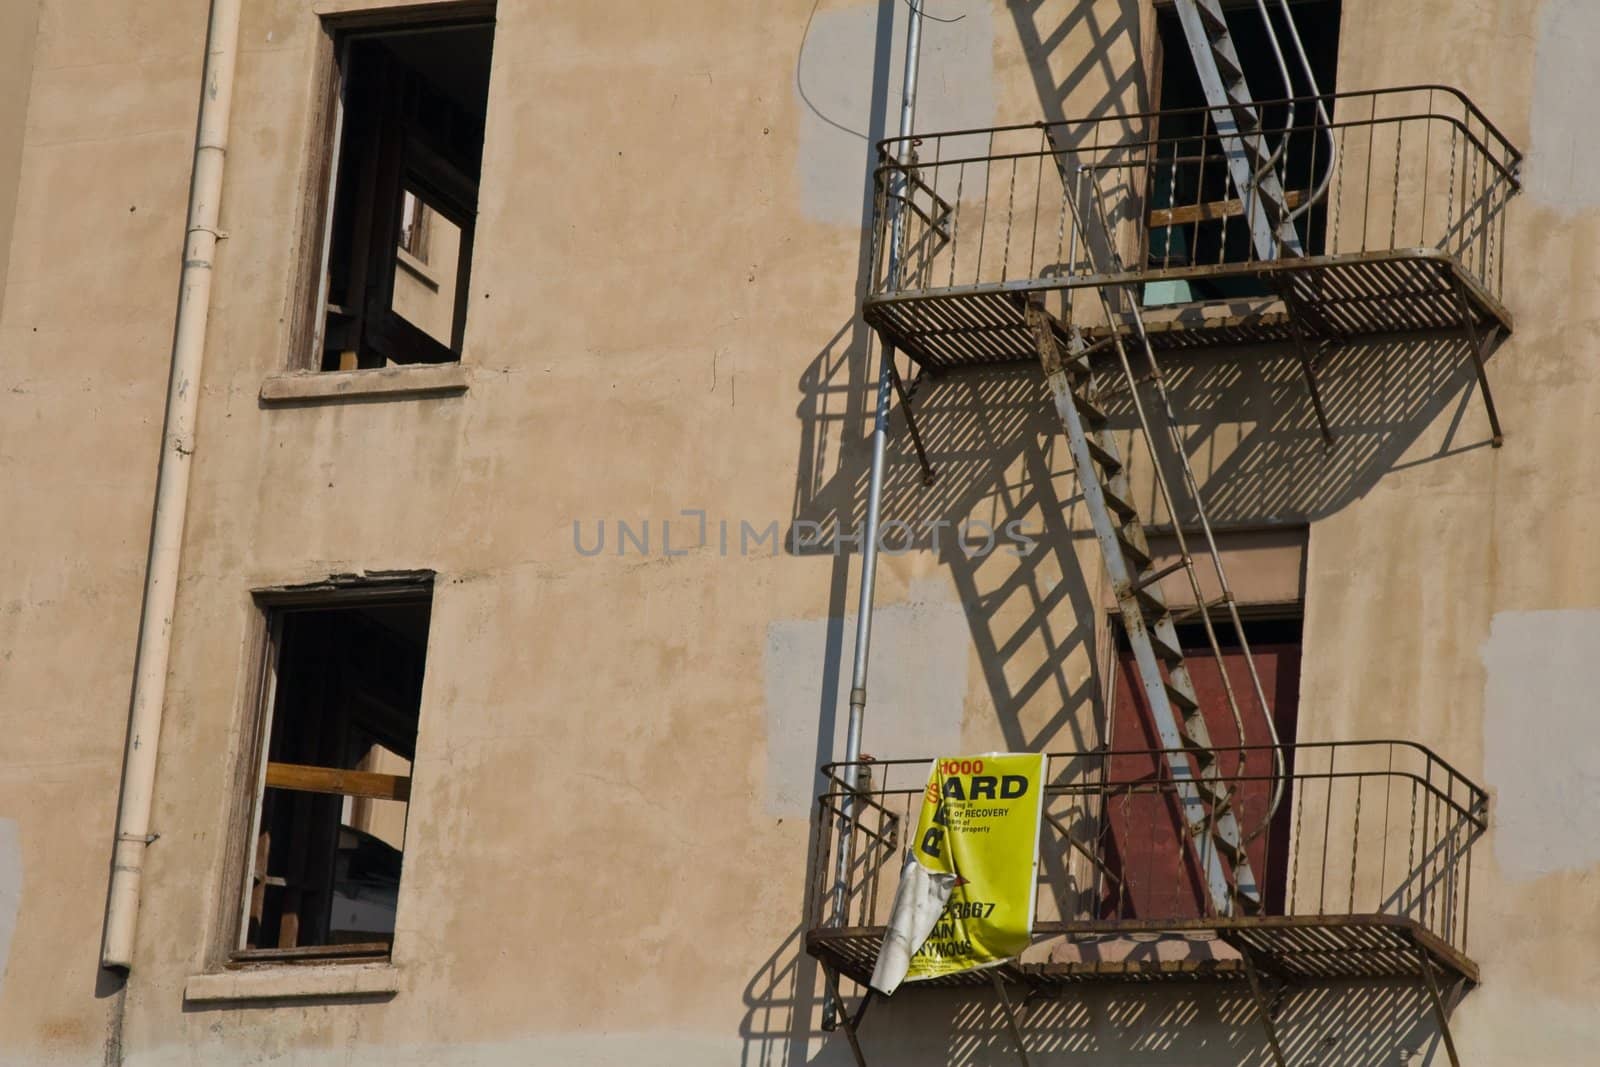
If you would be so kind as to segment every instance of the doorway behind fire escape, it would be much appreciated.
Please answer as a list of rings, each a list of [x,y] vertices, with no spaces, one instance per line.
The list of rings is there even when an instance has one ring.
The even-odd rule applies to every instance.
[[[1150,786],[1168,774],[1132,652],[1118,626],[1118,652],[1111,707],[1107,780],[1119,784],[1103,798],[1100,828],[1113,876],[1100,878],[1095,904],[1099,919],[1199,918],[1209,913],[1205,881],[1185,843],[1188,831],[1174,791]],[[1233,805],[1248,841],[1248,858],[1261,880],[1265,915],[1284,914],[1290,832],[1292,749],[1284,748],[1285,789],[1270,827],[1262,827],[1272,793],[1275,771],[1270,747],[1246,747],[1241,769],[1240,733],[1229,709],[1219,668],[1200,620],[1177,627],[1189,669],[1224,776],[1232,779]],[[1298,606],[1285,606],[1245,619],[1245,637],[1269,702],[1281,746],[1295,743],[1302,628]],[[1228,678],[1240,704],[1244,746],[1271,746],[1272,738],[1254,694],[1244,653],[1231,626],[1217,623],[1214,627]]]

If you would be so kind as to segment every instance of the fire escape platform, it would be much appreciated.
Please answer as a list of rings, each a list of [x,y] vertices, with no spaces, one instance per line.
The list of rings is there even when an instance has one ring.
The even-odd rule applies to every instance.
[[[896,292],[869,297],[864,304],[864,319],[920,366],[935,369],[1035,360],[1037,351],[1023,315],[1027,299],[1035,294],[1094,287],[1138,287],[1149,283],[1237,278],[1258,279],[1279,296],[1149,307],[1143,314],[1152,347],[1167,350],[1292,342],[1295,338],[1294,313],[1304,340],[1338,342],[1364,337],[1463,329],[1465,308],[1475,332],[1512,331],[1512,315],[1456,257],[1438,249],[1408,248],[1282,260],[1031,279]],[[1109,333],[1103,324],[1084,329],[1089,341]],[[1132,323],[1118,323],[1118,332],[1132,333]]]
[[[994,969],[1005,981],[1036,987],[1094,982],[1139,983],[1246,980],[1246,953],[1259,971],[1283,980],[1334,980],[1368,978],[1418,978],[1423,958],[1447,982],[1478,983],[1478,965],[1415,920],[1388,914],[1360,915],[1311,915],[1147,921],[1131,920],[1044,922],[1035,924],[1035,945],[1058,939],[1047,962],[1011,962]],[[864,985],[869,981],[885,931],[882,926],[811,930],[806,937],[807,951],[821,962]],[[1099,959],[1069,957],[1097,954],[1097,943],[1109,939],[1135,940],[1139,958]],[[1153,939],[1163,936],[1188,940],[1196,950],[1179,958],[1152,958]],[[919,985],[985,985],[993,981],[988,971],[969,971]]]

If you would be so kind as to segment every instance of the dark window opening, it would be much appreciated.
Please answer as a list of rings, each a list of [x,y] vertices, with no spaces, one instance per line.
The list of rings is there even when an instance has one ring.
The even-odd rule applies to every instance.
[[[493,33],[492,23],[474,22],[344,34],[339,38],[340,138],[333,173],[331,230],[328,236],[319,363],[322,370],[351,370],[400,364],[450,362],[460,358],[467,306],[468,274],[474,237]]]
[[[1111,748],[1118,753],[1108,760],[1108,781],[1114,785],[1105,798],[1100,833],[1112,876],[1101,879],[1097,900],[1098,916],[1107,919],[1186,919],[1208,915],[1206,882],[1185,842],[1189,832],[1173,790],[1158,785],[1171,779],[1159,750],[1163,747],[1130,649],[1119,626],[1118,661],[1111,721]],[[1280,744],[1293,745],[1296,733],[1302,631],[1299,617],[1245,621],[1245,635],[1269,703]],[[1222,674],[1200,622],[1177,627],[1186,662],[1223,775],[1237,774],[1240,737],[1223,689]],[[1292,781],[1286,779],[1282,798],[1269,826],[1250,841],[1246,849],[1263,896],[1263,915],[1284,914],[1291,829]],[[1231,624],[1219,619],[1214,626],[1228,679],[1238,699],[1246,746],[1271,745],[1271,736],[1249,680],[1248,668]],[[1268,750],[1249,751],[1244,769],[1230,784],[1231,805],[1245,834],[1255,833],[1269,809],[1274,771]],[[1292,749],[1285,751],[1285,775],[1293,774]]]
[[[247,879],[243,927],[237,958],[386,957],[393,938],[430,615],[430,593],[412,590],[375,600],[277,608],[269,613],[273,684]]]
[[[1158,133],[1161,140],[1149,176],[1149,231],[1147,263],[1157,269],[1246,262],[1254,257],[1248,223],[1228,175],[1221,142],[1210,131],[1206,111],[1163,116]],[[1225,5],[1229,29],[1254,100],[1268,101],[1309,94],[1281,7],[1272,3],[1268,8],[1293,84],[1286,87],[1258,8]],[[1291,207],[1297,207],[1327,174],[1328,144],[1315,130],[1316,112],[1308,102],[1294,109],[1282,104],[1262,107],[1262,129],[1273,131],[1268,144],[1276,148],[1281,130],[1292,128],[1278,172]],[[1157,14],[1161,56],[1159,106],[1163,112],[1208,106],[1186,38],[1170,5]],[[1335,91],[1341,0],[1298,0],[1290,6],[1320,93]],[[1145,303],[1153,305],[1265,295],[1268,290],[1255,277],[1232,277],[1156,281],[1145,286]],[[1326,205],[1317,203],[1294,223],[1303,248],[1312,256],[1324,251]]]

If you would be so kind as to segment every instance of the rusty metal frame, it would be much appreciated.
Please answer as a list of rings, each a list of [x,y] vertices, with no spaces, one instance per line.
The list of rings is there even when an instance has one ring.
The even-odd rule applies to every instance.
[[[833,968],[824,964],[823,971],[828,988],[834,1002],[839,1008],[837,1022],[845,1031],[846,1037],[857,1067],[867,1067],[863,1051],[859,1042],[859,1025],[872,1001],[875,990],[868,986],[854,1014],[844,1009],[844,1001],[839,987],[837,971]]]
[[[1272,1014],[1270,1003],[1263,993],[1261,980],[1251,952],[1241,952],[1243,966],[1254,1003],[1272,1054],[1276,1067],[1287,1067],[1287,1062],[1280,1044]]]
[[[1475,315],[1463,281],[1458,276],[1454,286],[1456,302],[1461,318],[1462,333],[1468,347],[1479,388],[1491,427],[1493,447],[1499,448],[1503,442],[1503,433],[1488,380],[1485,365],[1487,355],[1485,347],[1490,336],[1480,333],[1475,324]],[[1496,328],[1491,326],[1490,333]]]
[[[990,968],[990,976],[1014,1041],[1017,1055],[1022,1067],[1030,1067],[1030,1063],[1026,1050],[1025,1042],[1018,1018],[1006,991],[1004,983],[997,968]]]
[[[921,435],[917,425],[911,401],[912,396],[892,360],[889,366],[889,373],[892,384],[900,403],[900,408],[906,421],[915,452],[922,470],[922,480],[925,487],[934,485],[938,474],[931,464]]]
[[[1284,914],[1121,918],[1099,910],[1036,925],[1036,937],[1123,936],[1146,933],[1207,934],[1248,955],[1259,972],[1290,980],[1319,980],[1333,974],[1318,954],[1301,951],[1308,936],[1340,950],[1341,968],[1373,976],[1416,975],[1410,961],[1421,950],[1437,971],[1473,985],[1479,970],[1465,952],[1472,849],[1487,828],[1488,794],[1424,746],[1398,741],[1348,741],[1287,745],[1295,799],[1287,845]],[[927,760],[879,760],[870,789],[851,788],[857,773],[850,765],[826,764],[813,842],[813,878],[808,890],[806,950],[838,971],[864,983],[881,938],[878,868],[893,866],[902,826],[920,797]],[[1170,793],[1175,784],[1159,772],[1163,750],[1097,750],[1047,754],[1053,768],[1046,793],[1067,804]],[[1046,986],[1094,977],[1135,980],[1203,977],[1205,968],[1129,968],[1123,973],[1031,965],[1004,968],[1001,977]],[[1365,832],[1348,824],[1330,831],[1320,816],[1304,821],[1300,812],[1343,809],[1363,793],[1400,799],[1365,818]],[[1053,817],[1045,822],[1071,848],[1116,870],[1115,842],[1074,835],[1071,826]],[[842,888],[852,908],[842,923],[831,918],[826,905],[836,894],[830,859],[842,847],[851,854],[850,883]],[[1229,776],[1234,787],[1265,784],[1273,775],[1259,758],[1256,772]],[[1135,834],[1171,834],[1173,827],[1151,822],[1133,827]],[[1387,862],[1388,875],[1358,882],[1358,870],[1373,871]],[[841,828],[842,798],[851,796],[852,822]],[[1411,837],[1421,846],[1397,851]],[[1223,968],[1214,978],[1241,977]],[[1332,899],[1323,899],[1322,886],[1332,887]],[[1157,777],[1149,778],[1146,763],[1157,767]]]
[[[1449,1025],[1448,1015],[1440,993],[1434,970],[1433,962],[1427,951],[1419,946],[1418,953],[1418,963],[1435,1016],[1451,1067],[1460,1067],[1460,1062]]]

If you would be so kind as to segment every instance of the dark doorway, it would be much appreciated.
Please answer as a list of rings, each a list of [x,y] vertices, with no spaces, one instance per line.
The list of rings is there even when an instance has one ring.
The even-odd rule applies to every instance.
[[[1209,912],[1205,883],[1185,842],[1188,832],[1173,792],[1160,786],[1171,778],[1160,754],[1148,751],[1163,747],[1130,650],[1120,642],[1109,739],[1115,755],[1107,762],[1108,781],[1116,786],[1105,797],[1101,830],[1118,879],[1107,879],[1099,897],[1101,918],[1152,919],[1200,918]],[[1179,628],[1187,663],[1224,776],[1239,775],[1231,789],[1242,833],[1253,836],[1246,849],[1262,888],[1266,914],[1283,914],[1292,801],[1288,782],[1269,829],[1257,832],[1269,808],[1274,770],[1268,749],[1248,752],[1243,772],[1238,771],[1240,734],[1228,705],[1218,665],[1199,623]],[[1246,622],[1245,632],[1282,745],[1294,744],[1301,654],[1301,623],[1297,618]],[[1229,625],[1216,626],[1228,678],[1239,701],[1246,745],[1270,745],[1270,734],[1250,682],[1247,663]],[[1292,751],[1285,751],[1285,775],[1292,774]]]
[[[1149,231],[1148,260],[1150,267],[1163,268],[1246,262],[1253,254],[1246,220],[1218,210],[1235,195],[1229,182],[1222,146],[1207,122],[1207,101],[1178,18],[1168,4],[1157,14],[1160,49],[1159,107],[1162,112],[1203,109],[1161,117],[1157,134],[1161,140],[1149,178],[1148,200],[1152,221]],[[1267,7],[1292,80],[1287,86],[1257,7],[1225,5],[1229,28],[1253,98],[1263,102],[1309,94],[1281,8],[1275,3]],[[1315,110],[1308,104],[1263,106],[1262,126],[1275,146],[1283,129],[1294,129],[1282,154],[1280,177],[1292,203],[1309,193],[1327,172],[1328,146],[1314,131]],[[1320,93],[1335,91],[1341,0],[1302,0],[1290,6]],[[1151,282],[1145,290],[1146,304],[1165,304],[1263,295],[1268,291],[1253,277]],[[1324,251],[1325,207],[1316,205],[1297,220],[1296,228],[1306,253],[1314,255]],[[1183,206],[1182,220],[1157,226],[1175,206]],[[1210,211],[1189,211],[1195,205],[1207,205]]]

